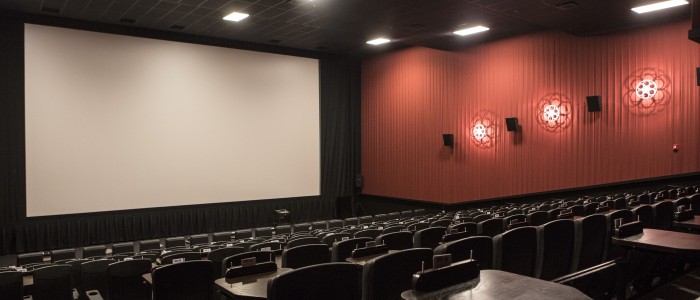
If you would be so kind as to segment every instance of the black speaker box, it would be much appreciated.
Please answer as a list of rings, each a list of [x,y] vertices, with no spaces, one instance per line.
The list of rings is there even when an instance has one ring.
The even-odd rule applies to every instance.
[[[588,112],[598,112],[602,111],[601,102],[601,96],[588,96],[586,97],[587,101]]]
[[[697,86],[700,86],[700,67],[696,68],[696,76]]]
[[[444,146],[450,147],[454,147],[454,135],[452,134],[443,134],[443,138]]]
[[[505,119],[507,130],[508,131],[517,131],[518,129],[518,119],[514,117],[510,117],[512,118],[507,118]]]

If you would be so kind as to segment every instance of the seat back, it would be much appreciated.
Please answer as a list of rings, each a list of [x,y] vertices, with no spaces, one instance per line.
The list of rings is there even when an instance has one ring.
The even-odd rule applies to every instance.
[[[71,277],[72,269],[70,265],[51,265],[34,270],[33,276],[34,290],[31,297],[36,300],[73,300],[73,294],[71,286]]]
[[[690,196],[689,196],[692,206],[693,212],[694,210],[694,215],[700,215],[700,193],[697,193]]]
[[[214,279],[211,272],[212,268],[212,261],[200,260],[198,261],[191,261],[159,267],[152,271],[152,278],[153,300],[159,300],[163,299],[172,300],[211,299],[211,291],[212,283]]]
[[[691,201],[689,197],[681,197],[677,199],[672,201],[674,209],[674,213],[678,211],[678,207],[683,206],[685,206],[685,210],[690,209]]]
[[[363,237],[367,237],[372,239],[373,241],[378,236],[381,234],[382,230],[369,228],[371,229],[365,229],[355,232],[354,237],[356,238]]]
[[[580,237],[579,247],[580,247],[576,270],[582,270],[602,263],[606,254],[607,242],[609,238],[609,228],[607,224],[607,217],[604,215],[595,215],[595,214],[576,220],[575,223],[577,236]]]
[[[231,232],[225,231],[227,232],[219,232],[212,234],[212,242],[217,243],[230,243],[232,240]],[[239,239],[238,237],[238,233],[236,233],[236,238]]]
[[[106,246],[104,245],[97,245],[93,246],[83,247],[83,253],[82,257],[85,258],[105,257],[106,255]]]
[[[359,219],[355,217],[345,218],[344,221],[343,225],[344,227],[353,226],[358,226],[359,224]]]
[[[504,232],[503,224],[503,220],[500,218],[493,218],[495,219],[490,219],[477,223],[477,234],[485,236],[493,237]]]
[[[121,254],[125,254],[134,253],[135,250],[133,242],[125,242],[123,243],[116,243],[112,245],[112,255]]]
[[[307,232],[313,229],[311,223],[306,222],[304,223],[299,223],[295,224],[292,226],[293,230],[293,233],[303,232]]]
[[[467,238],[445,243],[439,246],[434,249],[434,254],[451,254],[453,263],[454,262],[470,259],[470,254],[472,254],[472,258],[477,261],[481,269],[491,269],[493,260],[493,242],[491,237],[483,236],[473,236]]]
[[[161,249],[160,242],[158,239],[154,239],[150,240],[146,240],[140,241],[138,242],[139,248],[139,252],[142,252],[150,250],[159,250]]]
[[[467,232],[469,236],[473,236],[477,234],[477,224],[473,222],[463,222],[465,223],[454,224],[449,227],[446,229],[446,233],[450,233],[454,231],[459,232]]]
[[[400,295],[403,291],[411,289],[413,274],[424,269],[432,268],[432,262],[433,250],[426,248],[412,248],[381,256],[368,261],[364,264],[362,279],[362,300],[388,300],[401,299]]]
[[[652,205],[644,204],[638,206],[631,210],[635,216],[635,219],[639,220],[644,228],[653,228],[654,220],[653,209]]]
[[[452,222],[452,220],[450,219],[442,219],[438,220],[431,222],[429,227],[449,227]]]
[[[527,222],[532,226],[537,226],[542,225],[548,222],[549,222],[549,216],[547,212],[543,211],[536,211],[531,213],[527,214]]]
[[[396,232],[379,235],[375,240],[377,244],[382,244],[386,245],[389,250],[399,250],[408,249],[413,247],[413,233],[406,231],[399,231],[401,232]]]
[[[174,260],[183,260],[180,262],[188,261],[201,260],[201,258],[202,254],[198,252],[177,252],[179,253],[175,253],[163,256],[160,260],[160,265],[165,265],[172,264]]]
[[[375,214],[373,218],[374,222],[384,222],[389,220],[388,215],[384,214]]]
[[[282,254],[282,268],[291,268],[295,269],[307,266],[331,262],[331,255],[328,246],[325,244],[313,244],[309,245],[304,245],[286,249]]]
[[[165,248],[168,249],[175,247],[185,247],[186,245],[186,241],[184,237],[171,237],[173,238],[169,238],[165,239]]]
[[[351,256],[352,250],[358,248],[365,247],[366,243],[373,240],[371,238],[364,237],[360,238],[356,238],[344,240],[333,243],[331,253],[331,262],[345,262],[346,259]]]
[[[23,275],[21,272],[13,271],[0,271],[0,293],[3,297],[3,299],[12,300],[19,300],[23,299]]]
[[[430,227],[430,223],[429,223],[426,221],[419,221],[417,222],[411,223],[406,225],[406,228],[411,231],[417,231],[428,228]]]
[[[81,286],[79,290],[83,292],[90,290],[95,290],[99,291],[101,295],[108,295],[108,273],[107,269],[109,264],[117,262],[115,260],[109,259],[102,259],[98,260],[84,262],[80,264],[80,268]]]
[[[433,249],[439,245],[446,231],[446,227],[430,227],[425,229],[420,230],[414,233],[413,238],[413,248],[428,248]]]
[[[151,260],[147,259],[133,259],[135,260],[122,261],[116,262],[108,265],[107,269],[108,275],[108,292],[110,300],[132,299],[135,300],[149,300],[151,295],[150,290],[143,282],[142,275],[151,272]]]
[[[358,218],[358,220],[360,225],[367,224],[371,224],[373,221],[373,217],[370,215],[366,216],[362,216]]]
[[[206,258],[212,262],[212,274],[214,278],[220,278],[224,277],[225,268],[223,268],[223,262],[225,258],[246,252],[246,251],[243,247],[231,247],[221,248],[211,251]]]
[[[340,241],[345,239],[349,239],[351,238],[351,234],[347,233],[332,233],[327,235],[322,238],[322,243],[324,243],[330,247],[337,241]]]
[[[501,234],[493,238],[494,248],[494,268],[505,271],[531,277],[535,276],[537,257],[538,242],[537,235],[537,231],[536,227],[528,226],[512,229]]]
[[[210,243],[209,236],[208,234],[198,234],[194,235],[189,236],[189,242],[190,246],[201,245],[209,244]]]
[[[290,235],[292,232],[292,227],[289,225],[279,225],[275,227],[275,235]],[[307,229],[308,231],[308,226]]]
[[[325,263],[296,269],[279,275],[271,279],[268,283],[267,294],[267,298],[271,300],[321,299],[348,300],[357,300],[361,299],[361,268],[354,264],[346,263]]]
[[[234,233],[234,238],[237,240],[248,239],[253,237],[253,230],[251,229],[239,229],[241,230],[236,230]],[[230,236],[229,239],[230,241]]]
[[[22,266],[29,264],[40,263],[44,262],[43,261],[43,253],[41,252],[37,252],[33,253],[26,253],[17,255],[17,265]]]
[[[573,220],[556,220],[547,223],[538,228],[539,234],[541,238],[542,249],[541,260],[541,269],[539,278],[546,280],[551,280],[562,276],[572,272],[575,242],[575,224]]]
[[[287,242],[287,248],[290,248],[298,246],[312,244],[316,244],[321,243],[321,241],[318,237],[312,236],[306,236],[302,237],[296,238]]]
[[[665,230],[669,230],[672,228],[674,219],[673,203],[670,201],[662,201],[652,205],[654,212],[654,228],[659,229]]]
[[[51,262],[55,262],[60,260],[75,259],[76,257],[76,253],[75,249],[63,249],[59,250],[54,250],[50,251]]]
[[[272,237],[273,229],[272,227],[259,227],[254,229],[254,235],[256,238],[261,237],[268,238]]]

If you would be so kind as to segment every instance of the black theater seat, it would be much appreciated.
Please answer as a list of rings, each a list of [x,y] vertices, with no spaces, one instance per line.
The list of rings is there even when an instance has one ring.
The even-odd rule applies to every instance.
[[[366,262],[363,269],[362,286],[362,300],[388,300],[401,299],[400,295],[403,291],[411,289],[412,275],[424,268],[431,268],[433,252],[431,249],[423,248],[416,248],[412,249],[408,249],[378,257]]]
[[[537,231],[536,227],[529,226],[513,229],[505,232],[493,238],[494,248],[494,268],[501,270],[526,276],[534,277],[536,268],[538,242],[537,235]]]
[[[481,269],[491,269],[493,260],[493,242],[491,237],[483,236],[474,236],[466,238],[442,244],[434,249],[434,254],[451,254],[453,262],[470,259],[470,253],[471,257],[477,261]]]
[[[575,224],[573,220],[556,220],[545,224],[538,228],[539,233],[541,237],[542,251],[542,264],[539,278],[546,280],[550,280],[573,272],[574,267],[572,264],[574,255],[575,237]]]

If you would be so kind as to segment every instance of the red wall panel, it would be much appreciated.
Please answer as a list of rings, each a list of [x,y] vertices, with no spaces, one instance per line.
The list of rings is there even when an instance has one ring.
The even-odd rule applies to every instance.
[[[700,45],[686,39],[690,22],[679,22],[619,34],[595,37],[577,37],[555,32],[533,34],[472,47],[461,52],[447,52],[423,48],[413,48],[365,60],[362,67],[362,168],[365,181],[364,194],[448,203],[452,203],[563,189],[700,171],[700,88],[695,85],[695,67],[700,65]],[[538,125],[537,116],[539,99],[550,92],[567,96],[572,110],[567,128],[551,132]],[[654,110],[640,108],[632,104],[630,93],[642,73],[665,81],[663,102],[658,100]],[[490,148],[479,147],[470,140],[472,120],[485,112],[495,116],[496,128],[494,143]],[[590,95],[602,95],[603,112],[587,113],[585,97]],[[518,117],[523,130],[517,133],[506,132],[505,117]],[[455,133],[455,148],[451,149],[442,146],[442,133]],[[674,142],[682,145],[678,154],[671,151]]]

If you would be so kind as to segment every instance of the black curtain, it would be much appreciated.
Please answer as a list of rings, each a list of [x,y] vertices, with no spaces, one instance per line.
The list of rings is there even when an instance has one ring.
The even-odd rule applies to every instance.
[[[0,78],[0,186],[0,254],[28,252],[99,244],[249,228],[271,225],[274,209],[286,208],[292,212],[292,222],[303,222],[335,218],[336,199],[353,195],[353,176],[359,169],[359,126],[360,122],[359,97],[359,59],[330,56],[319,57],[320,78],[321,196],[249,201],[187,206],[30,218],[26,218],[24,126],[24,16],[0,12]],[[199,37],[176,36],[178,41],[200,41]],[[153,38],[172,39],[155,32]],[[220,45],[230,45],[229,41],[221,40]],[[295,54],[297,50],[290,50],[289,54]],[[104,24],[94,26],[102,28]]]

